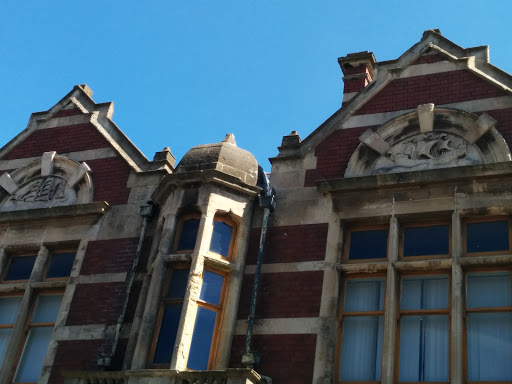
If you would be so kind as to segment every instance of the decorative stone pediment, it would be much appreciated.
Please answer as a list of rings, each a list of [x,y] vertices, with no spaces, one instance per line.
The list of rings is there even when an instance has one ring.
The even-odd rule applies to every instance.
[[[373,174],[394,173],[480,164],[511,161],[510,151],[505,141],[495,128],[496,121],[484,113],[480,116],[457,110],[434,108],[433,104],[420,105],[417,110],[390,121],[374,131],[368,130],[359,137],[361,143],[352,156],[348,164],[345,177],[365,176]]]
[[[11,174],[5,173],[0,176],[0,212],[41,208],[46,208],[76,204],[88,203],[93,201],[93,189],[90,175],[91,171],[86,163],[78,163],[66,157],[59,156],[54,152],[45,152],[40,160],[36,160],[24,167],[15,171]]]

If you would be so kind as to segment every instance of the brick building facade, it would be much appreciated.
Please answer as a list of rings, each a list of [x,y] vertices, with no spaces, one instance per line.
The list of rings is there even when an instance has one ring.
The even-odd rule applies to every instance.
[[[510,238],[512,172],[509,145],[512,139],[512,77],[489,63],[487,47],[461,48],[442,36],[438,30],[428,30],[419,42],[394,61],[377,62],[371,52],[354,53],[338,59],[344,78],[343,106],[302,141],[296,131],[284,137],[268,179],[253,156],[238,146],[230,133],[221,142],[192,147],[178,164],[167,147],[149,161],[112,121],[112,103],[95,104],[88,86],[78,85],[49,111],[32,114],[27,127],[0,150],[0,383],[126,383],[281,383],[512,382],[512,254]]]

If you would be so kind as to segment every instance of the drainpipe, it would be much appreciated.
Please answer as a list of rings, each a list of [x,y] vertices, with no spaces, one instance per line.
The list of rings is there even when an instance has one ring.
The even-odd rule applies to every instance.
[[[120,336],[121,327],[124,321],[128,306],[128,304],[136,273],[148,223],[155,213],[155,207],[152,201],[148,201],[146,205],[140,206],[140,214],[143,218],[143,222],[135,256],[130,270],[126,280],[127,282],[126,293],[121,313],[118,318],[116,325],[115,334],[112,341],[112,345],[109,352],[100,354],[97,361],[97,365],[104,368],[109,368],[115,355]]]
[[[276,204],[274,191],[270,185],[268,179],[261,166],[259,166],[260,186],[264,189],[259,197],[259,206],[263,208],[263,215],[261,233],[260,237],[256,271],[254,279],[252,295],[248,319],[248,324],[244,352],[242,358],[242,364],[248,368],[253,368],[260,363],[261,357],[260,352],[251,350],[251,345],[253,329],[255,317],[255,312],[260,280],[265,240],[267,231],[269,217],[271,213],[275,208]]]

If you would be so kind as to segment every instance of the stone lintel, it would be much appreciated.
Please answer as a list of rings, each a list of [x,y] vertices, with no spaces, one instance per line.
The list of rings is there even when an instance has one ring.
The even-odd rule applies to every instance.
[[[390,148],[389,144],[378,134],[372,130],[368,128],[359,138],[359,140],[375,151],[381,155],[386,155]]]
[[[0,186],[3,188],[11,195],[18,190],[18,186],[14,180],[12,178],[8,172],[4,172],[0,177]]]
[[[483,113],[478,119],[475,123],[466,134],[464,138],[467,141],[471,144],[473,144],[481,137],[492,128],[498,122],[488,115]]]
[[[426,133],[434,131],[433,130],[434,114],[434,103],[430,103],[426,104],[418,105],[417,110],[419,119],[420,129],[421,133]]]
[[[43,153],[41,161],[41,176],[44,177],[51,175],[53,172],[53,167],[54,163],[53,162],[56,155],[56,151],[50,151],[52,152],[47,152]]]

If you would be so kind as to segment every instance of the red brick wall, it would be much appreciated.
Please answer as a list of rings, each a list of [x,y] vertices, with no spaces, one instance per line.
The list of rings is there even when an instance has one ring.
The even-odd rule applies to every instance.
[[[130,191],[127,187],[128,178],[130,174],[131,170],[128,164],[123,159],[116,157],[108,158],[92,160],[87,160],[86,162],[91,168],[93,172],[92,174],[94,189],[94,201],[107,201],[110,205],[123,204],[127,203]]]
[[[80,274],[85,275],[104,273],[129,272],[136,252],[138,240],[137,238],[125,238],[123,239],[116,239],[96,241],[89,241]]]
[[[111,283],[77,284],[72,301],[66,323],[66,325],[112,324],[115,324],[120,313],[125,296],[126,290],[126,286],[124,282],[115,282]]]
[[[502,96],[506,96],[506,93],[470,72],[466,70],[454,71],[427,75],[404,78],[391,81],[387,86],[371,99],[354,114],[358,115],[385,112],[399,110],[416,108],[419,104],[432,103],[438,105],[487,98]]]
[[[288,226],[272,227],[268,229],[265,244],[263,259],[263,263],[279,263],[309,261],[324,260],[327,236],[328,224],[310,224],[306,225]],[[261,229],[253,229],[249,241],[249,246],[247,258],[247,264],[256,264],[261,233]]]
[[[97,362],[98,355],[103,352],[105,340],[70,340],[68,341],[60,341],[58,344],[55,360],[50,376],[49,383],[52,384],[62,384],[64,381],[61,375],[63,371],[98,371]]]
[[[110,145],[104,137],[90,123],[55,128],[38,130],[34,132],[6,155],[3,159],[14,159],[40,156],[45,152],[56,150],[57,154],[71,152],[110,147]]]
[[[306,170],[305,183],[305,187],[314,186],[315,181],[319,180],[328,179],[342,178],[350,158],[360,142],[358,138],[366,129],[375,127],[361,127],[359,128],[337,130],[333,132],[321,143],[315,148],[315,154],[317,157],[317,168]]]
[[[256,318],[284,318],[307,317],[318,317],[319,314],[323,280],[323,271],[307,271],[303,272],[269,273],[262,273],[260,282],[256,307]],[[238,319],[244,319],[248,317],[251,298],[253,288],[254,274],[244,276],[238,314]]]
[[[311,383],[313,379],[314,360],[316,347],[316,334],[307,334],[293,335],[285,334],[283,335],[253,335],[252,340],[252,349],[261,353],[261,362],[260,366],[256,367],[257,372],[270,377],[274,383],[299,384]],[[233,338],[232,351],[230,359],[230,367],[241,367],[241,358],[244,347],[245,340],[245,336],[238,335]]]

